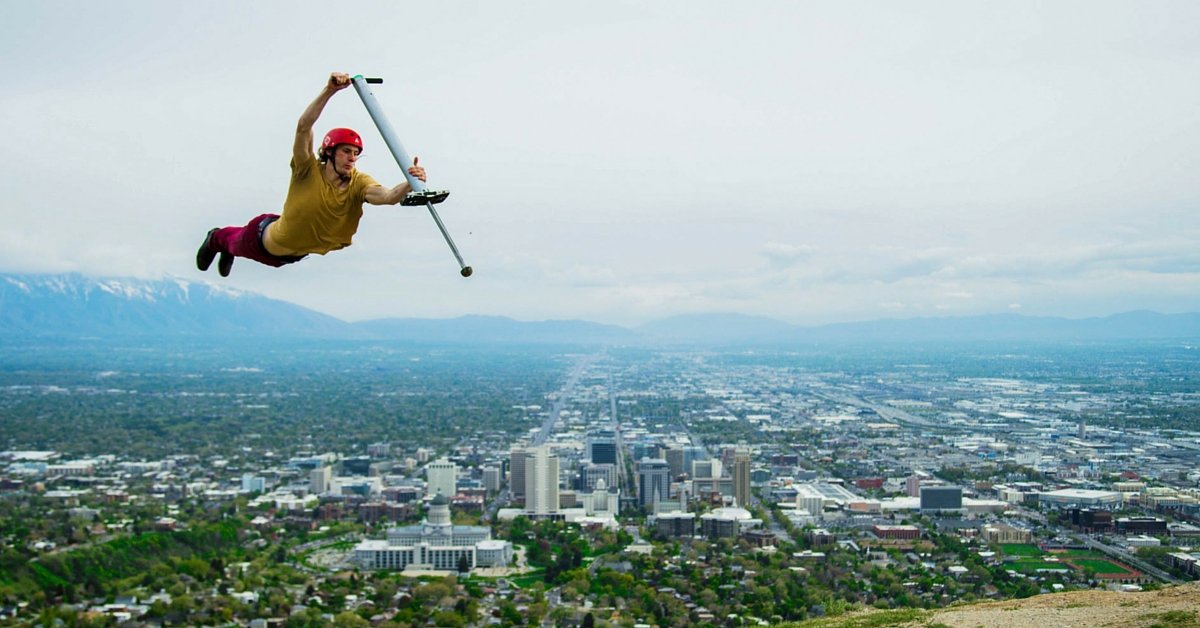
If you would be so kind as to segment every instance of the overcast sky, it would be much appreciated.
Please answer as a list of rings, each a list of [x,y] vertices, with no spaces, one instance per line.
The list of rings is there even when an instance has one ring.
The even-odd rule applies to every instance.
[[[175,277],[222,284],[297,303],[348,320],[493,314],[528,320],[575,318],[628,325],[680,313],[737,312],[808,324],[883,318],[1009,312],[1082,318],[1138,309],[1200,311],[1200,2],[1176,2],[627,2],[124,2],[0,0],[0,118],[8,151],[1,180],[0,272],[81,272],[100,276]],[[296,120],[333,70],[385,77],[374,91],[406,147],[429,169],[430,186],[453,192],[438,210],[475,275],[466,280],[424,208],[368,207],[352,247],[277,270],[239,258],[229,279],[194,269],[194,252],[209,227],[239,224],[282,205]],[[335,95],[314,131],[348,125],[362,132],[367,147],[358,167],[389,186],[402,176],[352,89]]]

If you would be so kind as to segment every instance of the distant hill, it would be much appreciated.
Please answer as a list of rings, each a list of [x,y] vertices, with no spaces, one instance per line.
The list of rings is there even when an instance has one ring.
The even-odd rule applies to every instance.
[[[838,324],[796,330],[795,339],[808,341],[889,341],[903,342],[958,341],[1082,341],[1187,338],[1200,338],[1200,313],[1164,314],[1147,311],[1135,311],[1103,317],[1077,319],[1001,314],[971,316],[880,320],[865,322]]]
[[[205,282],[193,282],[177,278],[153,280],[87,277],[79,274],[47,275],[0,274],[0,339],[34,336],[83,337],[192,336],[238,336],[346,339],[386,339],[410,342],[487,344],[536,343],[600,345],[674,345],[771,347],[806,346],[835,343],[1011,341],[1047,342],[1170,339],[1200,339],[1200,313],[1172,314],[1138,311],[1098,318],[1072,319],[1004,314],[961,317],[892,319],[809,327],[797,326],[771,318],[738,314],[704,314],[676,316],[629,328],[578,320],[518,321],[506,317],[469,315],[450,319],[393,318],[351,323],[290,303]]]
[[[699,314],[674,316],[645,324],[635,328],[645,340],[654,342],[673,343],[727,343],[734,344],[774,342],[795,335],[801,328],[772,318],[739,314],[726,313],[722,314]]]
[[[625,344],[638,342],[638,335],[632,331],[622,327],[583,321],[565,320],[554,320],[534,322],[523,322],[504,317],[470,315],[451,319],[381,319],[356,323],[354,327],[373,337],[420,342],[443,343],[543,343],[566,344]]]
[[[678,344],[807,345],[826,343],[1024,341],[1050,342],[1059,341],[1104,341],[1182,338],[1200,338],[1200,314],[1194,313],[1168,315],[1149,311],[1136,311],[1098,318],[1074,319],[1001,314],[954,317],[935,317],[904,319],[889,319],[808,327],[795,326],[775,319],[734,314],[688,315],[672,317],[637,327],[644,341]]]
[[[0,334],[7,336],[98,336],[103,337],[165,335],[189,336],[251,334],[275,336],[293,334],[340,335],[354,332],[346,322],[296,305],[206,283],[195,283],[177,279],[147,280],[124,278],[94,278],[76,274],[50,275],[24,275],[2,274],[0,278]]]

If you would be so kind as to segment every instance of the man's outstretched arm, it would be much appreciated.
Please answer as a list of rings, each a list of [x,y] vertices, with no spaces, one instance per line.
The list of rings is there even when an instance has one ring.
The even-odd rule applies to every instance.
[[[351,82],[348,73],[331,73],[327,83],[319,94],[308,106],[302,114],[298,122],[293,150],[293,160],[298,163],[312,155],[313,147],[313,128],[333,94],[349,86]]]
[[[377,185],[364,189],[366,201],[373,205],[394,205],[400,203],[412,189],[407,180],[390,189]],[[418,165],[419,157],[414,157],[412,166],[408,169],[408,173],[422,181],[426,181],[426,173],[424,167]]]

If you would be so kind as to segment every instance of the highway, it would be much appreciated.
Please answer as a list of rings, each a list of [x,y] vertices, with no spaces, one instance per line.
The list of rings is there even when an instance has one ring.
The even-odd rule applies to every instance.
[[[874,403],[845,394],[833,393],[815,393],[819,396],[833,402],[863,408],[867,408],[875,412],[881,419],[932,428],[947,426],[914,415],[905,411],[890,406]]]
[[[1180,581],[1168,573],[1150,564],[1133,554],[1119,547],[1109,545],[1089,537],[1082,537],[1085,544],[1090,548],[1101,552],[1111,557],[1126,563],[1166,583],[1176,584]]]

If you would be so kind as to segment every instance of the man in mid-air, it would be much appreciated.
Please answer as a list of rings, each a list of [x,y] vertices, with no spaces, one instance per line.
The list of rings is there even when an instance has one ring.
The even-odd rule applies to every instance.
[[[333,73],[319,95],[305,110],[298,121],[291,164],[292,176],[281,214],[260,214],[243,227],[214,228],[208,232],[195,257],[198,269],[205,272],[219,254],[218,271],[221,276],[229,276],[235,257],[244,257],[274,267],[297,262],[311,253],[324,254],[350,245],[363,213],[363,204],[392,205],[400,203],[412,189],[407,181],[389,189],[383,187],[372,177],[355,169],[355,164],[362,152],[363,144],[359,134],[349,128],[334,128],[325,135],[317,154],[313,154],[313,127],[331,97],[337,92],[351,85],[349,74]],[[423,181],[427,180],[425,171],[415,157],[408,173]]]

